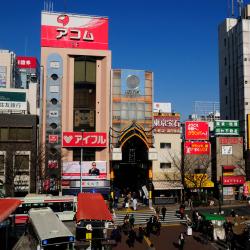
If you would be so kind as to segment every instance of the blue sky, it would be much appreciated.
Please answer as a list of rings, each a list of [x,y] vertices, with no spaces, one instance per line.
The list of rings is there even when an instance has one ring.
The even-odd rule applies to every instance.
[[[64,11],[73,13],[105,16],[109,16],[109,47],[112,52],[112,67],[150,70],[154,72],[154,100],[160,102],[172,102],[173,111],[181,113],[183,119],[193,112],[193,101],[219,101],[218,62],[218,38],[217,34],[218,24],[226,18],[228,13],[227,0],[181,0],[171,1],[161,0],[149,1],[129,0],[123,1],[105,0],[54,0],[54,11],[59,12]],[[44,7],[44,1],[40,0],[1,1],[0,16],[1,29],[0,42],[0,48],[12,50],[18,55],[37,56],[40,60],[40,33],[41,11]]]

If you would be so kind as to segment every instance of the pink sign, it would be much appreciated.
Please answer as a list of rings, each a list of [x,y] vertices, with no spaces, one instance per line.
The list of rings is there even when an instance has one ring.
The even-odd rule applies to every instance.
[[[63,132],[62,139],[62,147],[106,147],[107,145],[107,134],[103,132]]]
[[[100,17],[86,16],[67,14],[47,13],[42,13],[41,41],[41,46],[44,47],[71,48],[87,49],[108,50],[108,18]]]
[[[223,178],[223,185],[243,185],[245,182],[245,176],[225,176],[221,177]]]

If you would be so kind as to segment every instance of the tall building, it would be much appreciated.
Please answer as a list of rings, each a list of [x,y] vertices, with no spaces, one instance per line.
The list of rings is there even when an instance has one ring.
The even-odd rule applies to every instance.
[[[243,10],[241,15],[237,18],[226,18],[219,26],[218,33],[219,31],[219,65],[220,99],[220,111],[221,119],[230,120],[239,120],[240,124],[241,134],[245,136],[245,144],[247,140],[247,122],[246,124],[247,116],[250,112],[250,5],[247,5]]]
[[[42,12],[41,43],[41,66],[43,70],[41,117],[41,145],[44,149],[47,156],[41,171],[46,188],[57,192],[59,188],[58,182],[62,179],[62,190],[63,194],[78,193],[81,186],[85,191],[109,193],[109,143],[108,134],[110,126],[110,87],[111,53],[108,49],[108,18],[49,12]],[[90,175],[90,169],[95,164],[100,171],[98,175]],[[83,180],[80,186],[80,172]],[[53,184],[48,187],[48,183]]]

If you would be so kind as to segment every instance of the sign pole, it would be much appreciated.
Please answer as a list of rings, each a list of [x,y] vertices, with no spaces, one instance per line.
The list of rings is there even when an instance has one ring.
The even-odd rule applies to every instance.
[[[80,162],[80,193],[82,193],[82,168],[83,154],[83,147],[81,144]],[[82,138],[81,143],[83,139],[83,134],[84,130],[81,130],[82,134]]]

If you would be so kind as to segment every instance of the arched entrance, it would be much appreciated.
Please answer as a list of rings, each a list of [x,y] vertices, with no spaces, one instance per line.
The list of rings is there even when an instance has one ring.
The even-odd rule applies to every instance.
[[[148,149],[149,147],[147,137],[143,130],[134,123],[131,127],[125,130],[120,137],[119,141],[119,145],[122,151],[122,161],[113,162],[113,166],[114,176],[113,185],[114,189],[118,189],[124,192],[130,191],[133,192],[137,192],[142,189],[142,186],[147,186],[148,182],[149,171],[151,163],[148,159]]]

